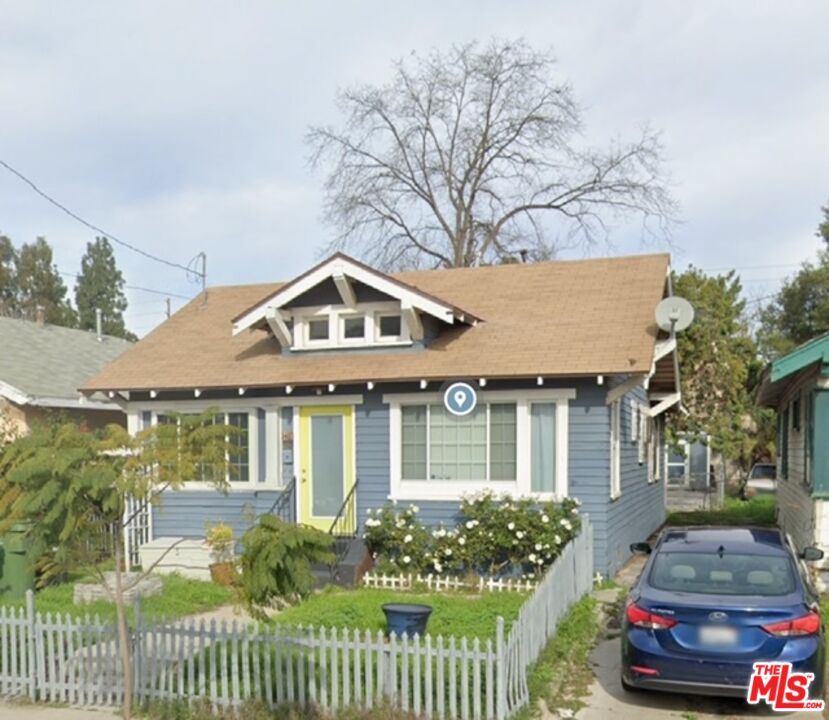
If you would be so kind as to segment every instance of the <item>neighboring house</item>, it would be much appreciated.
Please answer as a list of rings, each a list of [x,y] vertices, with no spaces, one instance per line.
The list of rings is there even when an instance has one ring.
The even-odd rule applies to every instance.
[[[367,511],[393,501],[418,504],[425,523],[454,522],[463,495],[484,490],[543,498],[577,497],[594,523],[597,570],[611,574],[629,557],[629,543],[645,538],[662,524],[665,514],[663,413],[680,402],[675,339],[657,330],[653,310],[670,291],[668,254],[384,274],[339,253],[287,283],[210,288],[84,385],[85,392],[117,392],[125,404],[130,430],[138,431],[171,410],[195,412],[214,406],[222,409],[228,422],[245,429],[243,460],[229,468],[230,492],[224,496],[199,483],[165,496],[150,518],[152,538],[203,537],[208,524],[222,520],[241,532],[260,514],[290,508],[291,518],[322,528],[362,526]],[[444,390],[452,381],[466,381],[477,393],[476,409],[460,418],[450,413],[444,405]]]
[[[699,437],[689,434],[679,433],[674,447],[670,448],[667,459],[667,477],[669,487],[706,491],[711,488],[713,479],[712,474],[712,455],[711,448],[707,441],[707,436]]]
[[[51,417],[63,417],[93,428],[112,423],[125,424],[125,416],[118,404],[103,396],[85,396],[79,392],[79,387],[93,375],[130,347],[131,343],[118,338],[32,321],[0,317],[0,424],[14,433],[26,433],[36,422]]]
[[[829,334],[824,334],[777,359],[767,369],[757,395],[758,404],[776,408],[778,416],[777,471],[778,518],[782,528],[790,534],[799,550],[810,545],[821,546],[828,558],[817,565],[824,587],[829,586]]]

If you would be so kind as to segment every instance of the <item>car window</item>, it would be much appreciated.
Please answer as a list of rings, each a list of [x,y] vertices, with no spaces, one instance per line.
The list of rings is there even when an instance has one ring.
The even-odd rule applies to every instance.
[[[660,552],[655,557],[649,580],[652,587],[663,590],[707,594],[761,596],[775,596],[789,594],[795,590],[795,579],[791,561],[785,557],[748,555],[725,553],[682,553]]]
[[[751,479],[774,479],[776,476],[776,466],[772,465],[755,465],[751,472]]]

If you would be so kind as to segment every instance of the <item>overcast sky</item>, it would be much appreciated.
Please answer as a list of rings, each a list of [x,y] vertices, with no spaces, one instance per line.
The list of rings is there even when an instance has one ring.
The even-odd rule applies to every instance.
[[[391,58],[491,36],[521,37],[557,53],[559,78],[569,80],[586,111],[587,137],[596,142],[632,135],[645,122],[663,131],[669,166],[684,221],[673,236],[675,267],[740,268],[749,298],[763,297],[819,246],[814,234],[821,206],[829,201],[829,1],[813,0],[782,2],[702,0],[494,2],[479,0],[406,3],[386,2],[45,2],[0,0],[0,156],[78,213],[129,242],[185,265],[198,251],[207,251],[209,285],[286,279],[311,265],[331,233],[319,220],[322,177],[309,170],[303,137],[308,125],[336,121],[335,96],[338,86],[387,79]],[[43,201],[17,179],[0,169],[0,231],[20,243],[44,234],[55,248],[58,268],[74,274],[91,233]],[[116,256],[128,283],[190,296],[197,291],[180,270],[160,266],[118,247]],[[130,290],[129,326],[142,335],[163,318],[163,297]],[[651,251],[631,229],[619,228],[612,248],[595,248],[593,254]]]

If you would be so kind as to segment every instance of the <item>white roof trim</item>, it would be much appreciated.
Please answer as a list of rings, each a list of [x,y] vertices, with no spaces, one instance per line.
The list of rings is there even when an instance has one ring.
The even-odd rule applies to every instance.
[[[0,381],[0,397],[3,397],[17,405],[26,405],[36,407],[99,410],[121,410],[120,406],[114,402],[90,399],[79,393],[78,398],[64,397],[36,396],[29,395],[7,383]]]
[[[31,406],[76,409],[103,410],[110,410],[117,411],[123,409],[120,405],[111,401],[91,400],[81,395],[77,399],[54,397],[41,397],[31,398]]]
[[[32,399],[31,397],[17,388],[2,381],[0,381],[0,396],[1,396],[16,404],[21,405],[30,404]]]
[[[651,417],[655,417],[663,413],[675,405],[681,402],[681,394],[678,392],[675,393],[671,393],[657,404],[653,406],[649,409],[649,414]]]
[[[433,316],[452,325],[455,320],[455,311],[452,306],[442,303],[415,290],[406,288],[376,272],[369,270],[345,257],[335,256],[265,300],[236,321],[233,327],[233,336],[264,320],[270,308],[278,308],[288,303],[329,278],[344,277],[356,280],[398,300],[402,303]]]

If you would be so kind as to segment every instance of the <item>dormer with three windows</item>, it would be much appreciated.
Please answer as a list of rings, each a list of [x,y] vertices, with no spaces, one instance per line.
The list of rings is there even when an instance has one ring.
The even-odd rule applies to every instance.
[[[290,282],[234,319],[233,326],[234,335],[250,328],[268,328],[285,351],[298,352],[330,350],[404,347],[426,342],[432,330],[439,332],[441,325],[476,324],[478,319],[447,303],[393,277],[377,271],[343,254],[337,254]]]

